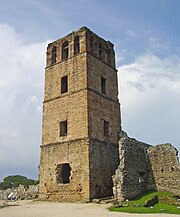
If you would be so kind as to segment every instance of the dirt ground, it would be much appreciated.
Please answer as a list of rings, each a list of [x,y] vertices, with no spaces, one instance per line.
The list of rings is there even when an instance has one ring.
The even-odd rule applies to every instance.
[[[105,204],[83,203],[71,203],[45,202],[41,202],[35,201],[37,202],[29,201],[16,201],[18,202],[12,202],[7,204],[9,205],[1,209],[0,210],[0,217],[153,217],[157,216],[164,217],[177,217],[177,215],[161,214],[131,214],[123,213],[111,212],[107,209],[109,205]]]

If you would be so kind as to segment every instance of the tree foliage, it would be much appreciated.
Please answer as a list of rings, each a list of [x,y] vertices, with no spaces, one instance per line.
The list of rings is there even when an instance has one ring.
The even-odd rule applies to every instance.
[[[37,180],[29,179],[27,177],[19,175],[11,175],[13,176],[8,176],[3,179],[3,181],[0,186],[1,189],[6,189],[14,187],[15,188],[19,186],[20,185],[25,185],[23,186],[28,187],[30,185],[34,185],[38,184],[38,181]]]

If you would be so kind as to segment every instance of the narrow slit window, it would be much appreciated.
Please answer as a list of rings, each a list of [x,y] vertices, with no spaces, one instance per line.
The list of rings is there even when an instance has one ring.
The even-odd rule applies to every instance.
[[[57,46],[54,46],[52,49],[52,57],[51,62],[52,60],[52,65],[54,65],[57,61]]]
[[[109,65],[111,65],[111,53],[109,48],[107,48],[106,51],[106,60]]]
[[[90,51],[91,52],[93,53],[94,47],[94,39],[92,35],[89,39]]]
[[[104,123],[103,129],[104,127],[103,131],[104,129],[104,136],[109,136],[109,122],[104,120],[104,121],[103,125]]]
[[[60,122],[60,136],[67,136],[67,120]]]
[[[146,173],[144,172],[139,172],[139,183],[145,183],[146,181]]]
[[[62,45],[62,60],[64,60],[68,58],[69,46],[68,41],[65,41]]]
[[[68,92],[68,76],[65,76],[61,78],[61,94]]]
[[[102,94],[106,94],[106,79],[102,77],[101,78],[101,92]]]
[[[103,55],[103,51],[101,43],[99,43],[99,58],[101,58],[102,60]]]
[[[79,40],[79,36],[76,36],[74,40],[74,55],[78,54],[80,51],[80,45]]]

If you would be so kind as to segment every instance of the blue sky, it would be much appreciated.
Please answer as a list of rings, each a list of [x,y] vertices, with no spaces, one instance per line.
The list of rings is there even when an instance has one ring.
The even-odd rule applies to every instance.
[[[119,77],[119,87],[123,129],[132,137],[151,144],[170,142],[180,151],[180,141],[179,137],[180,127],[180,32],[179,24],[180,16],[180,0],[118,0],[112,1],[90,0],[68,0],[0,0],[0,7],[0,98],[1,102],[0,111],[0,180],[10,174],[20,174],[37,179],[41,138],[41,114],[43,95],[45,56],[47,43],[78,29],[82,26],[86,26],[99,35],[115,44],[116,56],[116,61]]]

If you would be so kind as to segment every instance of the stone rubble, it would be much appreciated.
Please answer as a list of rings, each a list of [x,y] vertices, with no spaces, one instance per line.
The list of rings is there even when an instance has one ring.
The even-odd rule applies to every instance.
[[[5,190],[1,190],[0,193],[0,200],[23,200],[34,199],[38,198],[38,185],[34,186],[35,185],[29,185],[28,188],[22,185],[19,185],[19,187]]]

